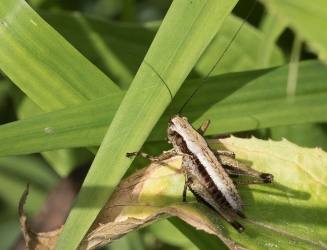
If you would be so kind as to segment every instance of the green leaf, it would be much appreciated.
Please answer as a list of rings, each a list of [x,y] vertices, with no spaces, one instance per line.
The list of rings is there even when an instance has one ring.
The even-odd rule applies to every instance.
[[[263,185],[243,186],[238,187],[242,200],[250,205],[243,208],[244,215],[249,219],[243,222],[239,220],[247,230],[241,235],[230,230],[229,237],[238,243],[251,249],[275,248],[286,249],[327,249],[327,241],[325,227],[327,219],[324,215],[327,204],[327,199],[324,195],[327,191],[327,154],[318,148],[310,149],[300,147],[284,139],[278,142],[274,141],[264,141],[256,139],[240,139],[233,137],[221,140],[222,144],[216,144],[218,140],[208,140],[213,149],[221,149],[233,151],[239,159],[252,168],[259,171],[274,174],[274,184]]]
[[[324,0],[316,0],[312,1],[302,0],[276,0],[272,1],[268,0],[261,0],[266,6],[268,10],[278,15],[280,19],[284,22],[288,23],[291,29],[306,41],[312,50],[318,53],[319,58],[325,60],[327,59],[327,35],[326,31],[327,17],[327,2]]]
[[[267,35],[245,22],[242,28],[233,41],[230,47],[219,64],[213,71],[211,75],[216,75],[224,73],[238,72],[242,71],[266,68],[269,67],[279,66],[285,63],[281,50],[276,46],[275,41],[271,42],[267,48]],[[204,77],[217,61],[229,44],[244,21],[233,15],[227,17],[219,31],[208,47],[202,55],[195,67],[195,70],[199,77]],[[264,57],[265,55],[265,64],[260,63],[263,59],[263,49],[257,49],[259,48],[265,46]],[[253,44],[258,44],[258,46],[253,46]]]
[[[228,74],[209,78],[185,109],[183,113],[196,128],[206,119],[210,118],[212,122],[206,134],[215,134],[276,126],[299,124],[310,122],[326,122],[327,92],[325,81],[327,74],[326,66],[318,61],[307,61],[299,64],[299,72],[296,98],[291,101],[286,98],[286,86],[288,70],[288,66],[267,70]],[[98,146],[102,141],[107,128],[111,122],[126,92],[120,92],[111,95],[96,99],[64,109],[16,122],[0,126],[0,156],[22,154],[65,148]],[[167,108],[147,140],[154,141],[161,141],[165,138],[170,108]],[[185,83],[181,88],[174,99],[174,105],[179,109],[201,80],[192,80]]]
[[[124,89],[128,87],[141,62],[140,58],[143,58],[154,37],[159,27],[158,22],[142,25],[138,25],[110,22],[84,15],[79,14],[57,13],[45,13],[41,12],[41,16],[72,44],[76,48],[93,63]],[[262,56],[262,51],[258,51],[257,47],[251,45],[254,43],[259,43],[265,45],[267,41],[265,35],[261,31],[245,22],[241,31],[235,39],[228,52],[217,68],[213,71],[212,75],[224,73],[263,68],[258,62]],[[221,28],[199,59],[188,79],[198,77],[203,77],[208,73],[208,69],[213,65],[232,39],[236,32],[242,24],[243,20],[231,14],[226,19],[223,23]],[[264,52],[269,54],[266,59],[267,61],[264,67],[282,65],[284,61],[281,50],[274,44],[270,44],[269,48],[265,47]]]
[[[62,234],[55,249],[75,249],[107,199],[111,194],[132,161],[126,158],[126,152],[137,151],[142,145],[155,124],[170,101],[169,96],[158,75],[167,83],[173,93],[175,93],[205,48],[217,31],[223,21],[237,1],[222,1],[180,2],[173,2],[171,7],[156,36],[142,65],[115,116],[86,178],[71,213],[68,218]],[[72,234],[76,237],[74,241],[69,239]]]
[[[196,127],[200,126],[205,119],[211,118],[211,124],[207,131],[207,134],[225,133],[285,125],[311,122],[321,122],[326,121],[325,110],[327,106],[326,99],[326,93],[327,87],[323,80],[327,77],[326,65],[320,62],[313,62],[307,61],[299,64],[299,69],[296,96],[293,100],[286,97],[286,86],[288,71],[287,66],[269,70],[264,74],[255,76],[255,72],[247,72],[242,75],[230,74],[217,77],[221,83],[231,79],[228,86],[219,85],[216,89],[210,87],[211,83],[208,80],[206,88],[201,89],[198,94],[202,96],[201,101],[193,102],[191,101],[183,113],[192,123]],[[212,104],[208,100],[209,93],[215,94],[216,104]],[[202,108],[202,114],[199,116],[194,115],[194,110]],[[189,94],[186,90],[183,94],[185,100]],[[223,89],[226,91],[224,95],[220,95]],[[322,75],[313,73],[319,71]],[[250,78],[249,84],[245,84]],[[237,80],[238,76],[242,78]],[[239,84],[235,84],[238,80]],[[240,84],[243,80],[244,84]]]
[[[79,13],[60,13],[40,12],[41,16],[81,53],[119,86],[124,90],[127,90],[135,75],[160,25],[158,22],[143,24],[124,23],[112,22],[91,16]]]
[[[13,0],[9,0],[1,3],[0,14],[1,23],[0,28],[1,37],[0,44],[0,50],[1,56],[0,67],[5,74],[36,103],[45,111],[50,111],[72,105],[111,93],[119,91],[119,88],[106,76],[86,59],[54,30],[31,9],[25,1]]]

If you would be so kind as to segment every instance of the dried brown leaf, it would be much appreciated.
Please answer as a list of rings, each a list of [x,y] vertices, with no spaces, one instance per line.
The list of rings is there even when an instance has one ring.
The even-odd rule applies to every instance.
[[[180,218],[196,228],[218,236],[228,247],[235,249],[242,249],[232,241],[220,234],[220,230],[225,230],[221,220],[214,219],[218,216],[215,212],[201,204],[194,202],[182,203],[182,193],[184,182],[184,177],[180,170],[181,162],[181,157],[175,157],[164,162],[168,165],[152,164],[148,167],[137,171],[134,174],[120,182],[110,198],[105,205],[90,228],[86,236],[80,244],[79,249],[95,249],[117,240],[129,232],[139,229],[157,221],[172,216],[176,216]],[[28,194],[28,187],[21,198],[20,207],[20,217],[22,230],[28,249],[54,249],[56,243],[61,232],[62,228],[50,232],[42,233],[36,233],[28,226],[23,208],[25,202]],[[188,201],[194,200],[193,196],[189,196]]]

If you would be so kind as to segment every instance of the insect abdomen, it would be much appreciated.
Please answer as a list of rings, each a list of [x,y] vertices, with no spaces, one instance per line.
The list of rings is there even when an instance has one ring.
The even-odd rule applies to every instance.
[[[218,188],[215,184],[212,179],[203,166],[195,156],[190,156],[188,157],[184,157],[184,159],[183,163],[185,163],[186,164],[182,166],[187,167],[193,175],[197,177],[197,178],[200,184],[204,186],[212,198],[212,200],[219,204],[220,206],[225,207],[230,209],[234,209],[231,205],[227,200],[223,194]]]

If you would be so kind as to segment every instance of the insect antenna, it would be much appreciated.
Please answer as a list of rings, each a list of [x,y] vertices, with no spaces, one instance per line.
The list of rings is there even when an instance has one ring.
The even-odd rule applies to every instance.
[[[169,88],[167,84],[157,71],[147,62],[144,60],[143,62],[149,66],[157,75],[166,87],[169,92],[169,94],[171,98],[171,104],[170,117],[169,121],[171,121],[172,117],[173,109],[173,96],[170,89]]]
[[[136,57],[141,58],[146,65],[153,70],[153,71],[160,79],[166,87],[168,91],[171,98],[171,104],[170,117],[169,121],[171,121],[172,117],[173,109],[173,96],[170,89],[169,88],[167,84],[164,80],[151,64],[150,64],[139,56],[135,54],[125,50],[125,52],[130,54]]]
[[[257,0],[256,0],[251,9],[242,23],[235,34],[232,39],[229,43],[225,49],[222,54],[216,62],[212,68],[208,73],[203,79],[195,90],[191,95],[186,101],[181,108],[178,113],[178,116],[181,116],[181,113],[182,111],[192,98],[204,83],[221,60],[225,54],[236,37],[252,12],[257,3]]]

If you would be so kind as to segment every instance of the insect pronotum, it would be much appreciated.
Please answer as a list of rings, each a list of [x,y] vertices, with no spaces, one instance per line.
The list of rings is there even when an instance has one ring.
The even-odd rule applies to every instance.
[[[154,157],[142,152],[127,153],[126,156],[130,157],[135,155],[139,155],[145,157],[154,162],[160,162],[173,156],[179,155],[183,155],[182,166],[182,170],[185,176],[185,183],[183,193],[183,201],[186,201],[186,195],[187,187],[194,194],[197,200],[207,205],[217,212],[239,232],[242,232],[246,229],[232,217],[238,216],[245,219],[247,217],[241,212],[242,206],[246,205],[241,199],[235,185],[273,183],[273,175],[268,173],[262,173],[249,168],[235,159],[234,153],[229,151],[211,150],[203,136],[211,121],[206,120],[199,129],[194,129],[188,122],[187,117],[181,117],[181,112],[189,101],[206,80],[226,52],[252,11],[256,3],[255,3],[243,23],[234,36],[222,55],[194,92],[184,104],[177,115],[173,117],[170,115],[167,132],[168,136],[168,143],[173,144],[173,149],[158,156]],[[257,180],[233,181],[229,176],[240,176],[240,175],[260,178]],[[171,92],[167,86],[169,92],[172,98]]]

